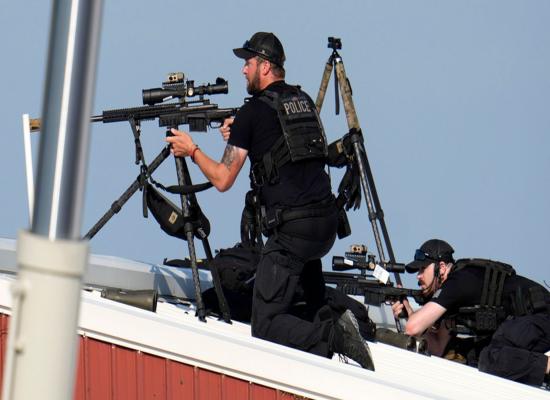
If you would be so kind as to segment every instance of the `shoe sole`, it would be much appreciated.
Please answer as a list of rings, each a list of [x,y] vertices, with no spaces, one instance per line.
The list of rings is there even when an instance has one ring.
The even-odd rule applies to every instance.
[[[366,365],[360,365],[364,368],[374,371],[375,369],[373,361],[371,352],[369,347],[365,340],[361,337],[358,323],[354,315],[350,310],[346,310],[340,318],[338,323],[342,330],[351,336],[359,337],[356,340],[361,342],[368,355],[368,359]],[[348,324],[351,324],[353,328],[351,331]]]

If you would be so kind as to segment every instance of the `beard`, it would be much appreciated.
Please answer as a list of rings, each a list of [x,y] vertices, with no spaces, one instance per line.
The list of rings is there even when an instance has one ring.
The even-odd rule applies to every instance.
[[[253,76],[249,79],[247,79],[247,90],[248,94],[253,95],[257,94],[261,92],[260,85],[260,78],[259,69],[256,69],[256,70]]]
[[[432,298],[435,293],[441,286],[440,282],[439,282],[434,278],[430,284],[426,284],[425,282],[417,282],[417,284],[420,288],[422,291],[422,295],[426,301],[428,301]]]

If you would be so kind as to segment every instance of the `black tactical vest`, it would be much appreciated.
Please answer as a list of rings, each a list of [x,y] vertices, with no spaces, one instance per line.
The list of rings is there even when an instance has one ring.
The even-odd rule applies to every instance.
[[[471,329],[477,333],[494,332],[498,326],[506,318],[507,313],[503,305],[503,295],[504,281],[508,276],[515,275],[515,271],[513,267],[504,263],[487,259],[460,259],[455,264],[453,271],[457,271],[467,267],[472,267],[485,269],[480,304],[472,307],[461,307],[456,318],[457,322]]]
[[[261,186],[266,182],[276,183],[278,178],[278,170],[288,162],[295,162],[312,159],[326,159],[328,152],[326,139],[323,127],[314,103],[310,97],[297,86],[292,86],[287,90],[281,93],[265,90],[258,99],[264,102],[276,111],[283,135],[274,144],[261,160],[252,166],[252,178],[255,185]]]

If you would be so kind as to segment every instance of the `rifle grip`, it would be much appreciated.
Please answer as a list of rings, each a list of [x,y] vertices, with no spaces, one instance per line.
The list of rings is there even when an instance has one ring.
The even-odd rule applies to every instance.
[[[405,305],[400,313],[399,312],[398,318],[401,319],[406,319],[409,317],[407,309],[406,310]],[[406,299],[406,296],[400,296],[399,299],[400,302],[404,305],[403,301]]]

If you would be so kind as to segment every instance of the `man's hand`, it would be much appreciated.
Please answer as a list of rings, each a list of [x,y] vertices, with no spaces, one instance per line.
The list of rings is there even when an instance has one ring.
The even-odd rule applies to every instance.
[[[225,142],[226,141],[227,142],[230,136],[230,126],[233,124],[234,118],[229,118],[225,119],[223,124],[219,129],[220,132]]]
[[[166,137],[165,141],[171,144],[171,152],[174,156],[179,157],[183,157],[191,155],[193,151],[197,146],[197,145],[193,143],[192,139],[188,133],[172,128],[171,131],[174,136],[170,136]]]
[[[400,314],[405,310],[407,317],[411,315],[414,312],[408,300],[403,298],[403,302],[399,301],[393,302],[391,306],[392,308],[392,312],[395,318],[400,318]]]
[[[248,151],[227,143],[221,162],[216,162],[209,157],[193,143],[191,136],[185,132],[175,129],[171,129],[171,133],[175,136],[169,136],[164,140],[170,144],[172,154],[177,157],[193,156],[194,161],[208,180],[221,192],[228,190],[233,184],[246,159]],[[227,128],[228,133],[232,120],[225,120],[224,124]]]

